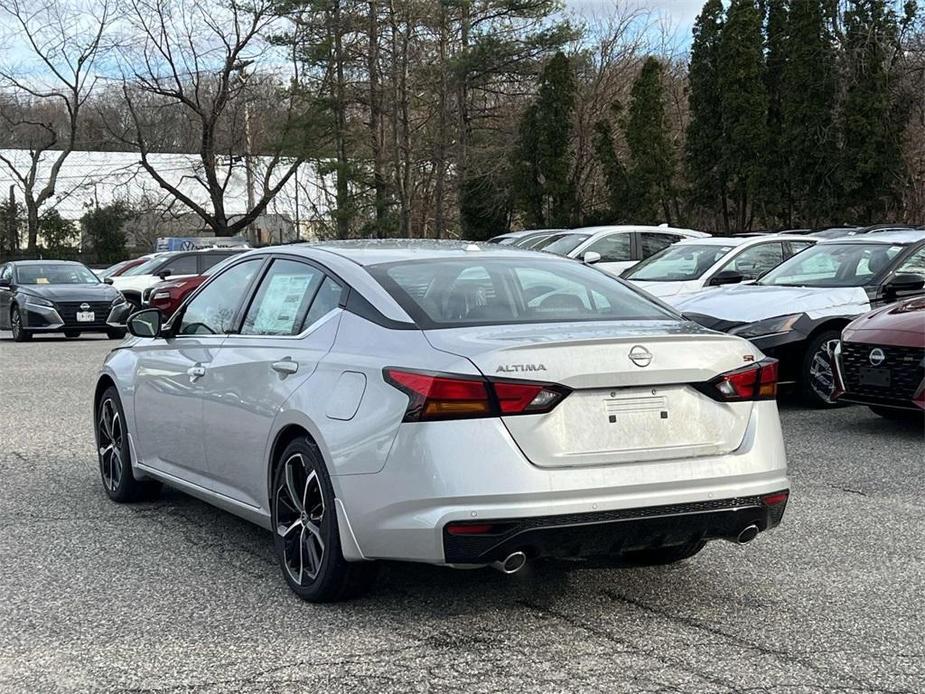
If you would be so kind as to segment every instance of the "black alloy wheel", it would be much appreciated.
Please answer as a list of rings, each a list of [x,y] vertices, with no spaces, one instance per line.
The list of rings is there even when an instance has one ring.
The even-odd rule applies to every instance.
[[[293,441],[284,451],[274,475],[271,500],[272,523],[276,553],[287,584],[302,599],[313,602],[331,602],[351,598],[365,591],[372,583],[377,567],[372,562],[347,562],[342,555],[332,486],[317,446],[307,438]]]
[[[17,306],[13,306],[11,310],[10,319],[12,338],[15,342],[23,342],[31,339],[32,334],[23,328],[21,313]]]
[[[161,487],[159,482],[147,480],[137,480],[132,471],[131,459],[124,414],[118,393],[114,387],[110,387],[103,394],[97,411],[95,424],[100,473],[104,489],[111,500],[121,503],[151,498],[159,492]]]
[[[801,377],[803,395],[807,402],[812,406],[820,409],[841,407],[845,406],[833,398],[835,387],[834,367],[831,355],[834,348],[840,338],[840,330],[826,330],[815,336],[808,342],[803,361]]]

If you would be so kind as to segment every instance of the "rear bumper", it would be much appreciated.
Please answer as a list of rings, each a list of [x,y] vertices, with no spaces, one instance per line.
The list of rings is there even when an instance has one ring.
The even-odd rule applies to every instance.
[[[564,535],[575,535],[580,527],[633,520],[645,523],[619,527],[637,532],[649,531],[654,521],[646,509],[653,509],[683,530],[685,522],[708,539],[720,536],[743,519],[735,508],[732,517],[711,514],[699,519],[667,510],[663,507],[717,503],[723,500],[748,499],[790,488],[780,425],[775,401],[755,401],[746,433],[738,449],[724,455],[565,468],[541,468],[528,461],[499,419],[402,424],[383,468],[375,474],[332,475],[332,483],[343,510],[342,545],[357,548],[349,558],[390,559],[440,564],[479,563],[479,558],[447,551],[444,532],[448,523],[498,520],[536,530],[536,519],[544,519],[542,528],[565,526]],[[665,541],[643,533],[650,545]],[[747,506],[746,513],[761,513]],[[543,539],[542,546],[557,544]],[[603,529],[612,535],[617,528]]]
[[[445,526],[443,532],[444,555],[447,562],[454,564],[482,564],[501,560],[513,552],[522,550],[529,557],[575,558],[579,557],[616,556],[626,551],[675,546],[717,539],[735,540],[745,528],[755,524],[761,532],[779,525],[785,511],[786,501],[769,506],[756,496],[668,506],[648,507],[596,513],[480,521],[480,525],[488,525],[489,532],[477,534],[456,534],[468,525]],[[482,530],[479,526],[468,524],[471,528]]]

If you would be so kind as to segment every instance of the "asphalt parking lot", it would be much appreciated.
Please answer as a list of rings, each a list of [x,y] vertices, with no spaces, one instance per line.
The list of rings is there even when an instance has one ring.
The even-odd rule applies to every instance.
[[[921,428],[888,423],[860,407],[821,413],[787,402],[781,406],[794,492],[782,527],[745,547],[716,542],[688,563],[660,569],[616,569],[536,565],[512,578],[488,569],[468,572],[420,566],[388,565],[370,596],[342,605],[303,604],[289,592],[272,557],[270,534],[180,493],[167,490],[158,502],[129,506],[110,504],[99,485],[89,403],[98,366],[113,343],[107,340],[37,338],[30,344],[15,344],[0,332],[0,690],[12,692],[97,691],[153,692],[288,691],[585,691],[630,692],[859,691],[908,692],[925,690],[925,442]]]

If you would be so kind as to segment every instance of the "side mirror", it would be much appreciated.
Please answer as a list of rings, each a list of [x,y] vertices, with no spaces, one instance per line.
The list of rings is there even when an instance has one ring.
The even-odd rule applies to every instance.
[[[113,280],[111,277],[107,277],[103,279],[104,284],[113,285]]]
[[[162,281],[172,274],[171,270],[167,269],[157,273],[157,275]]]
[[[715,275],[709,282],[709,286],[718,286],[741,283],[747,278],[735,270],[725,270]]]
[[[2,278],[4,279],[0,279],[0,287],[6,288],[10,288],[11,287],[11,283],[10,279],[6,278]]]
[[[163,322],[163,316],[160,309],[152,308],[139,311],[131,315],[128,320],[127,327],[129,332],[136,337],[152,338],[160,336]]]
[[[925,277],[912,273],[902,273],[896,275],[891,281],[886,284],[884,291],[887,296],[896,296],[905,292],[913,292],[925,288]]]
[[[588,265],[592,265],[601,261],[601,257],[600,253],[592,251],[588,251],[583,254],[582,258],[582,262]]]

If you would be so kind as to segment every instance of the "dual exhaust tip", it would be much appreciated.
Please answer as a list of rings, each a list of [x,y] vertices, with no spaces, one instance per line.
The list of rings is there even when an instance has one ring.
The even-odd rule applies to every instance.
[[[504,574],[509,575],[517,573],[525,567],[527,562],[527,555],[522,551],[515,551],[506,556],[504,559],[493,561],[490,566]],[[733,541],[739,544],[747,544],[756,538],[760,530],[756,524],[750,524],[742,529]]]

